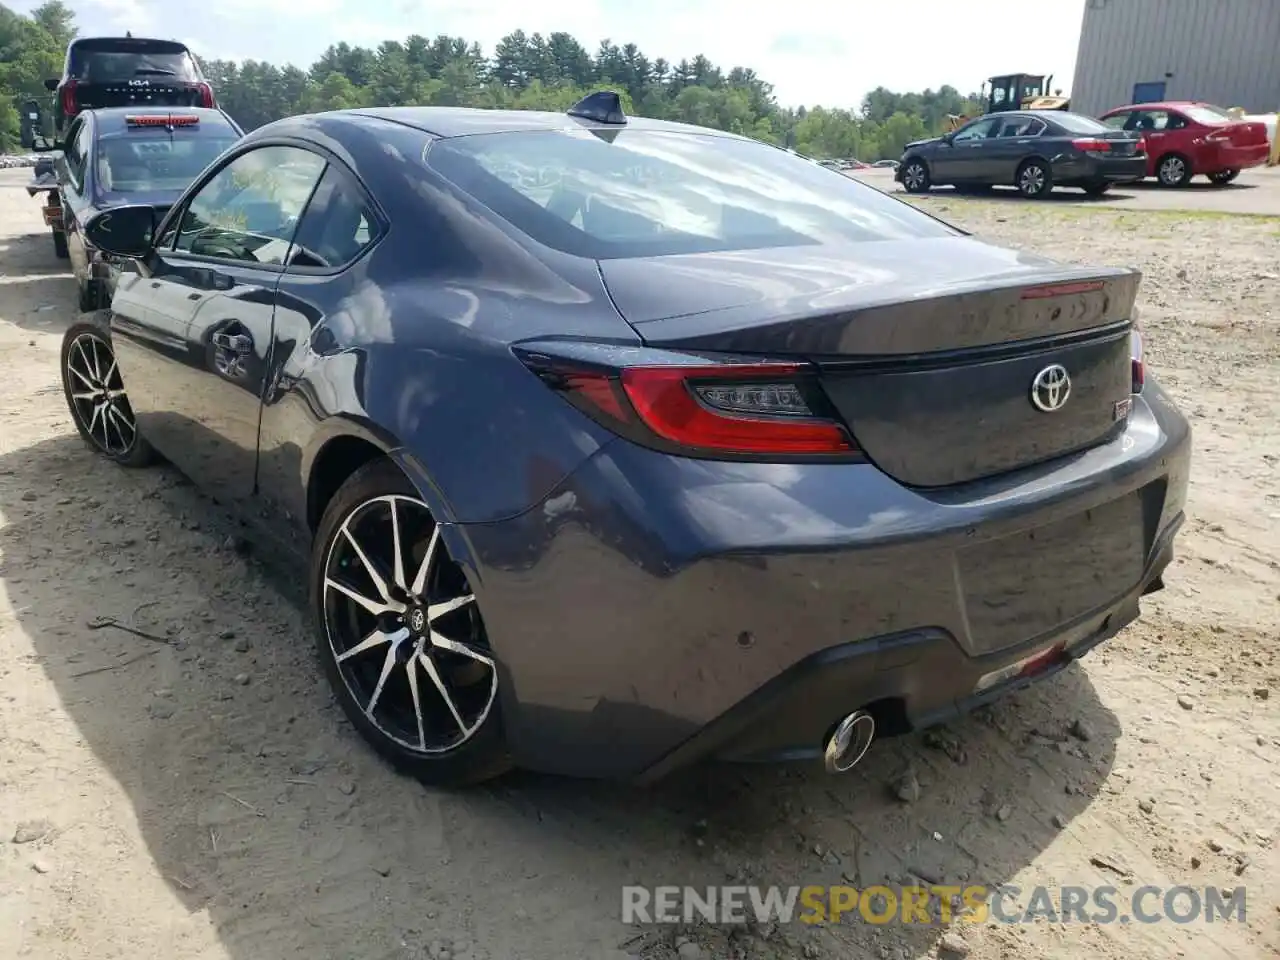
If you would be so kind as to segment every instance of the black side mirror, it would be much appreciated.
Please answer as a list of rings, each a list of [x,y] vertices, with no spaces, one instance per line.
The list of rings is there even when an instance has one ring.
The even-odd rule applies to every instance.
[[[142,204],[119,206],[103,211],[90,219],[84,229],[85,238],[95,247],[110,255],[128,259],[138,259],[146,256],[152,247],[153,236],[158,222],[157,212],[153,206]]]
[[[46,78],[44,81],[44,87],[51,92],[56,92],[60,82],[59,78],[53,77],[55,78]]]

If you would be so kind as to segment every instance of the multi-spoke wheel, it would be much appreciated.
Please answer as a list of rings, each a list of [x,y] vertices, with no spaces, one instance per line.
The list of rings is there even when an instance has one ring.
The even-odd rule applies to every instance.
[[[154,452],[138,429],[133,410],[128,399],[107,331],[95,323],[78,323],[68,329],[64,336],[61,354],[61,371],[65,397],[80,435],[92,449],[125,466],[143,466],[154,460]]]
[[[1015,184],[1021,194],[1030,199],[1040,199],[1046,197],[1053,190],[1053,183],[1052,172],[1048,165],[1037,159],[1029,159],[1020,166],[1015,176]]]
[[[1171,188],[1178,188],[1186,186],[1192,178],[1193,170],[1189,161],[1181,155],[1170,153],[1161,158],[1157,165],[1157,179],[1161,186]]]
[[[336,494],[327,508],[315,546],[312,564],[312,594],[322,663],[346,714],[373,746],[403,769],[433,784],[471,782],[498,774],[508,766],[497,714],[498,672],[475,596],[463,570],[450,556],[430,510],[390,461],[377,461],[357,471]]]

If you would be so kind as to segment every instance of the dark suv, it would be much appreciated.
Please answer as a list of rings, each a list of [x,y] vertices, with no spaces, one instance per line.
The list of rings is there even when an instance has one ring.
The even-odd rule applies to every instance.
[[[125,106],[172,106],[216,108],[216,103],[212,87],[204,78],[187,45],[175,41],[127,36],[76,39],[69,45],[62,77],[45,80],[46,88],[55,93],[54,113],[54,141],[61,142],[71,121],[81,110]]]

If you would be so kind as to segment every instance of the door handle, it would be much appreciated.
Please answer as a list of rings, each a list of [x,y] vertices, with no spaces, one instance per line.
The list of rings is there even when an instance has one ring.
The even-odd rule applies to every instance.
[[[212,338],[214,349],[214,364],[218,372],[224,376],[236,379],[243,378],[247,373],[245,362],[253,350],[253,339],[246,333],[229,334],[225,333],[215,333]]]

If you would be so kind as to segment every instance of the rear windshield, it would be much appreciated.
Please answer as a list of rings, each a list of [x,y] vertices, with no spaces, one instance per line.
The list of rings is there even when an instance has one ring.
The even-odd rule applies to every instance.
[[[1210,125],[1218,125],[1231,120],[1231,115],[1226,111],[1219,108],[1203,104],[1185,106],[1180,108],[1183,113],[1192,120],[1198,123]]]
[[[78,81],[88,83],[107,83],[149,78],[194,81],[201,79],[193,59],[185,46],[176,42],[152,40],[140,38],[96,39],[78,42],[72,46],[70,60],[70,75]]]
[[[129,193],[184,190],[207,166],[239,138],[231,131],[218,131],[216,135],[194,136],[179,130],[171,136],[162,132],[128,132],[106,136],[99,140],[97,152],[97,175],[102,189],[107,192]]]
[[[816,163],[762,143],[708,135],[626,129],[595,134],[585,129],[574,131],[535,131],[466,136],[434,142],[427,160],[441,174],[535,240],[576,255],[604,259],[815,244],[828,244],[956,235],[956,231],[904,203]]]
[[[1053,118],[1054,122],[1069,132],[1074,133],[1094,133],[1107,132],[1112,129],[1105,124],[1093,118],[1077,114],[1061,112],[1056,114]]]

